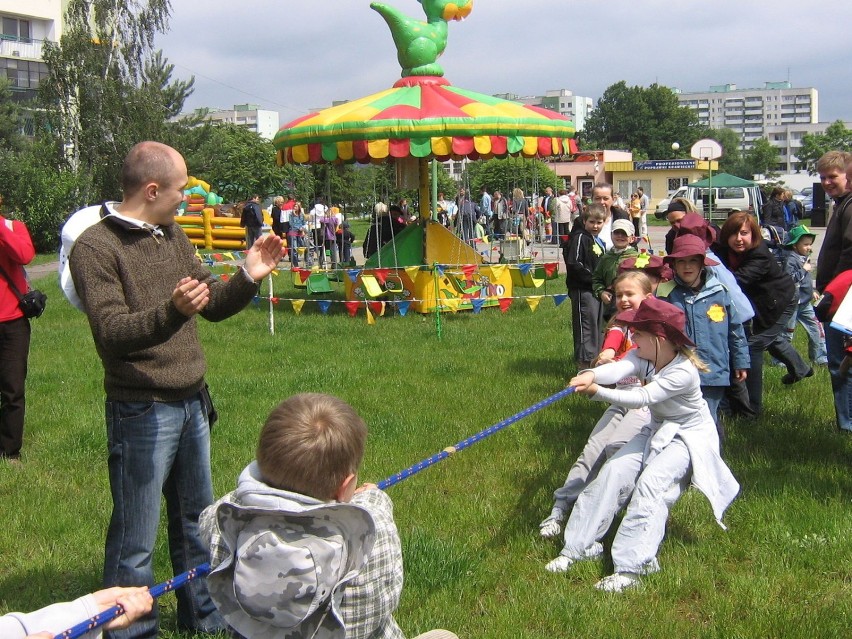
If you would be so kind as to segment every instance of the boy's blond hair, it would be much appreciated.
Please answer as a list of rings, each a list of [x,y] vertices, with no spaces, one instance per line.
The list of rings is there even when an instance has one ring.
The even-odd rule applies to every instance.
[[[817,173],[822,174],[828,173],[830,170],[835,169],[839,171],[845,173],[852,157],[848,152],[836,151],[830,151],[822,155],[817,162],[816,167]]]
[[[601,220],[606,220],[608,212],[605,206],[599,203],[593,203],[585,208],[582,215],[582,220],[584,223],[590,219]]]
[[[269,415],[260,434],[256,456],[263,481],[274,488],[295,492],[326,501],[335,499],[338,490],[350,474],[356,474],[363,458],[367,433],[366,424],[350,405],[337,397],[316,393],[303,393],[291,397],[279,404]]]

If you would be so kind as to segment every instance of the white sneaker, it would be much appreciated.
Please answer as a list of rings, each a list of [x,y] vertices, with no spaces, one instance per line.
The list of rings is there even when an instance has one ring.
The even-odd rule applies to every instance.
[[[639,580],[636,575],[625,573],[615,573],[600,580],[595,586],[596,589],[606,592],[616,593],[620,593],[626,589],[632,588],[638,586]]]
[[[562,530],[562,523],[565,518],[565,512],[561,509],[557,507],[554,507],[549,516],[540,523],[540,535],[546,538],[550,538],[559,536]]]
[[[555,573],[563,573],[568,571],[573,564],[574,560],[565,556],[561,555],[548,563],[545,567],[547,571]]]
[[[596,558],[603,554],[603,548],[600,543],[595,542],[583,553],[582,557],[575,559],[562,555],[559,556],[546,565],[546,570],[551,572],[558,573],[567,572],[573,564],[577,561]]]

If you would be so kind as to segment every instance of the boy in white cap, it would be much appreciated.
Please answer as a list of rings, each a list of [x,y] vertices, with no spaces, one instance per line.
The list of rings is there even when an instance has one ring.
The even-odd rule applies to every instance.
[[[621,262],[628,258],[638,256],[639,252],[633,245],[635,240],[633,224],[629,220],[621,219],[612,222],[611,234],[612,246],[600,257],[592,275],[592,287],[594,295],[600,300],[602,308],[602,319],[605,324],[615,312],[615,307],[613,299],[613,283],[618,273],[618,268]]]
[[[203,511],[200,522],[202,538],[210,545],[211,571],[207,579],[210,595],[228,626],[247,639],[281,639],[307,637],[318,639],[372,638],[401,639],[405,637],[393,617],[402,590],[403,576],[401,547],[389,496],[370,483],[356,489],[358,470],[363,457],[367,432],[366,425],[351,406],[336,397],[308,392],[288,398],[271,412],[261,432],[256,459],[241,473],[236,489]],[[454,633],[435,629],[416,639],[458,639]]]

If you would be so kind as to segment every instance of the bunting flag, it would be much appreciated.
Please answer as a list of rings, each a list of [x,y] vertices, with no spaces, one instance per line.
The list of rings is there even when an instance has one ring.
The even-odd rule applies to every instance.
[[[256,305],[259,305],[261,299],[260,296],[256,295],[253,298],[252,302]]]
[[[350,269],[346,271],[346,272],[352,283],[355,283],[361,272],[361,270],[359,269]]]
[[[271,297],[270,300],[272,304],[277,306],[279,304],[280,298],[278,297]]]
[[[526,298],[528,305],[532,312],[536,311],[543,296],[530,296]]]
[[[376,315],[383,316],[385,312],[385,303],[382,301],[368,301],[367,305]]]
[[[226,273],[224,273],[220,275],[220,279],[225,282],[228,282],[230,278],[228,274]]]
[[[507,265],[504,264],[500,265],[492,265],[489,267],[491,270],[495,279],[499,279],[502,278],[506,268],[507,268]]]
[[[547,277],[551,277],[558,267],[558,263],[546,263],[542,266]]]
[[[513,300],[514,299],[506,297],[508,298],[499,298],[499,305],[502,313],[506,313],[512,304]]]
[[[234,261],[235,259],[234,254],[229,252],[228,252],[224,254],[227,259],[231,261]]]
[[[451,311],[455,314],[458,310],[459,306],[461,300],[458,298],[448,298],[443,300],[443,304]]]
[[[366,316],[368,325],[375,325],[375,319],[369,307],[369,305],[366,305]]]
[[[223,257],[221,253],[213,253],[212,256],[215,261],[220,262],[222,261]]]
[[[345,301],[345,305],[350,316],[351,317],[355,317],[359,308],[360,302],[356,301]]]
[[[294,312],[298,315],[300,314],[306,300],[302,299],[295,299],[291,301]]]
[[[528,275],[534,265],[531,263],[522,263],[518,265],[518,266],[520,273],[525,276]]]
[[[323,315],[327,314],[331,304],[331,300],[318,300],[318,305],[319,309]]]
[[[379,283],[384,286],[386,282],[387,277],[390,273],[391,269],[387,268],[379,268],[373,270],[373,273]]]
[[[416,277],[420,270],[420,266],[409,266],[404,269],[410,280],[413,282],[415,281]]]
[[[445,269],[443,265],[437,264],[435,266],[435,270],[436,274],[440,277],[443,277]]]
[[[223,264],[221,267],[224,273],[233,273],[236,269],[237,268],[233,265],[229,264]]]
[[[567,294],[554,294],[553,299],[554,297],[555,306],[558,306],[557,307],[563,303],[568,296]]]
[[[400,315],[404,317],[407,313],[410,307],[410,301],[400,301],[397,305]]]
[[[274,269],[271,271],[271,275],[278,277],[279,275],[279,269]]]
[[[475,298],[471,300],[472,309],[474,314],[479,314],[481,311],[486,300],[483,298]]]
[[[465,265],[462,267],[462,271],[466,277],[466,278],[470,279],[475,272],[477,271],[478,267],[477,265]]]

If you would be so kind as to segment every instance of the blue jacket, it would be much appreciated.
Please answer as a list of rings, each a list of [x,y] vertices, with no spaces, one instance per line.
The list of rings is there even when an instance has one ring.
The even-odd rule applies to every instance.
[[[696,345],[696,353],[709,366],[710,372],[700,372],[701,386],[730,386],[731,361],[735,370],[751,368],[748,345],[743,328],[727,290],[709,270],[705,269],[705,283],[697,292],[682,284],[677,277],[673,281],[674,286],[659,286],[657,295],[684,310],[686,317],[686,333]]]

